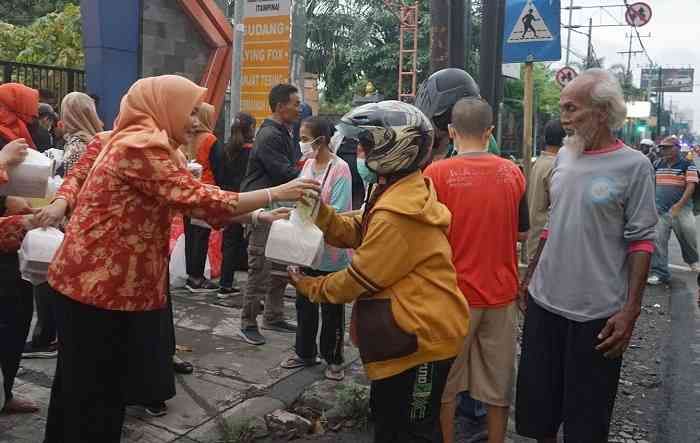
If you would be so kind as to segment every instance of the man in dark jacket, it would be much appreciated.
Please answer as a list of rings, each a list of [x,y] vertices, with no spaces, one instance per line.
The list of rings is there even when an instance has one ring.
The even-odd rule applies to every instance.
[[[249,159],[246,176],[241,186],[241,192],[248,192],[281,185],[295,179],[299,173],[296,164],[301,154],[291,135],[290,128],[299,118],[300,98],[296,87],[286,84],[281,84],[272,88],[268,99],[273,114],[263,122],[256,136],[255,143]],[[240,335],[247,343],[261,346],[265,341],[258,328],[257,319],[260,309],[260,299],[265,296],[264,314],[262,328],[279,332],[296,333],[296,325],[291,324],[284,319],[283,308],[283,298],[288,279],[285,267],[273,264],[265,259],[265,249],[270,229],[269,225],[254,225],[249,238],[248,254],[249,258],[249,274],[241,316],[241,328]]]

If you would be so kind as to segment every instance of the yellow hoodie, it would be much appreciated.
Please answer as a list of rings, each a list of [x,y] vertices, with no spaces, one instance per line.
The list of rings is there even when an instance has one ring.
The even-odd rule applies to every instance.
[[[351,264],[347,269],[321,278],[303,278],[296,287],[313,302],[346,303],[357,300],[355,307],[357,336],[361,356],[369,378],[375,380],[387,378],[424,363],[452,358],[460,351],[469,326],[469,309],[465,298],[459,290],[447,235],[451,215],[447,207],[438,201],[432,183],[418,171],[397,182],[383,193],[368,215],[370,219],[363,239],[361,216],[350,217],[337,215],[333,209],[322,205],[316,224],[324,231],[326,242],[333,246],[356,249]]]

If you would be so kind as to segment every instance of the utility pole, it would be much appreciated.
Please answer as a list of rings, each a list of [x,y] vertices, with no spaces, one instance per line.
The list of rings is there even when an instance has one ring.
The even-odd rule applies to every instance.
[[[465,4],[464,24],[465,42],[465,70],[468,70],[471,61],[472,43],[472,0],[464,0]]]
[[[533,66],[533,62],[526,62],[524,68],[524,76],[523,119],[523,167],[526,179],[530,177],[531,161],[533,150],[533,133],[534,93]]]
[[[569,11],[569,16],[567,32],[567,40],[566,57],[566,61],[565,65],[569,67],[570,57],[571,37],[572,31],[573,9],[573,0],[570,0]]]
[[[586,61],[585,66],[586,69],[591,68],[593,63],[592,38],[592,17],[590,17],[589,20],[588,42],[587,51],[587,57]]]
[[[483,7],[480,40],[480,51],[479,84],[481,93],[497,114],[502,94],[502,47],[505,10],[505,0],[491,0],[483,3]]]
[[[232,74],[230,92],[230,109],[231,121],[240,112],[241,106],[241,93],[242,75],[243,53],[243,44],[245,29],[243,21],[244,20],[245,0],[234,0],[234,8],[233,27],[234,31],[232,59]],[[229,125],[231,122],[227,122]]]
[[[465,5],[464,0],[449,0],[449,25],[448,29],[449,35],[448,47],[449,61],[448,60],[449,67],[463,69],[466,67],[465,35]]]
[[[448,49],[449,34],[448,30],[450,21],[449,14],[449,0],[431,0],[430,8],[431,20],[430,66],[431,72],[433,73],[449,66],[449,47]]]

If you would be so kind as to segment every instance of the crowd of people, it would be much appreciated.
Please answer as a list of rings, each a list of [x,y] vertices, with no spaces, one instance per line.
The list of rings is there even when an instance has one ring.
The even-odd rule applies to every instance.
[[[127,405],[141,405],[154,415],[164,414],[175,391],[173,371],[192,372],[192,365],[176,358],[168,272],[170,229],[175,217],[184,217],[187,288],[191,293],[210,293],[241,310],[240,338],[254,346],[266,345],[261,329],[295,334],[294,352],[279,363],[287,369],[326,364],[325,377],[338,381],[344,379],[345,305],[352,303],[349,336],[358,349],[371,385],[371,408],[376,442],[453,442],[456,407],[465,397],[485,405],[489,443],[505,442],[509,409],[515,403],[517,432],[542,442],[554,442],[562,423],[566,441],[604,442],[607,438],[624,354],[638,318],[649,266],[663,270],[664,242],[686,212],[698,180],[696,168],[669,155],[656,165],[615,137],[627,114],[623,93],[615,77],[600,68],[583,72],[561,92],[561,117],[545,127],[546,147],[527,181],[518,164],[494,154],[494,115],[471,76],[458,68],[435,72],[421,87],[415,106],[391,100],[354,108],[338,122],[301,114],[300,92],[291,84],[276,85],[269,93],[270,116],[259,124],[246,112],[234,115],[229,142],[223,143],[213,134],[215,109],[202,101],[205,90],[184,78],[172,75],[139,79],[124,96],[112,130],[104,133],[91,96],[69,93],[48,127],[41,122],[37,90],[14,84],[0,85],[0,181],[35,146],[33,128],[62,128],[65,181],[46,207],[33,208],[16,197],[6,197],[0,225],[0,304],[0,365],[4,376],[5,412],[35,412],[36,406],[11,394],[20,356],[58,356],[44,443],[119,442]],[[272,222],[288,217],[294,201],[315,207],[314,222],[324,235],[324,245],[314,265],[299,269],[268,260],[265,254]],[[66,235],[51,264],[47,284],[34,287],[20,278],[16,252],[27,230],[61,225]],[[218,283],[204,274],[212,230],[223,229],[221,276]],[[296,289],[296,322],[284,317],[283,297],[289,283]],[[527,243],[529,268],[520,278],[517,243]],[[515,378],[519,312],[525,315],[519,370]],[[39,321],[30,343],[25,344],[33,311],[32,291],[36,299]],[[698,262],[695,240],[688,239],[688,263]],[[244,289],[235,278],[235,270],[249,273]],[[675,152],[678,148],[671,138],[660,145]]]

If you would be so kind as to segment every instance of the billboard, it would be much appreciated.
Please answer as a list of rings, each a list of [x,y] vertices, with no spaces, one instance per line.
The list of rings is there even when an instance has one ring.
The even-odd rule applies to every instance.
[[[683,68],[677,69],[663,68],[661,75],[663,89],[659,86],[660,74],[658,69],[642,69],[641,80],[641,89],[649,89],[653,91],[674,92],[693,92],[694,78],[694,68]]]
[[[271,88],[277,84],[289,82],[290,70],[290,46],[291,24],[290,18],[291,0],[246,0],[244,21],[245,33],[243,48],[242,78],[241,91],[241,111],[250,113],[260,122],[271,113],[268,102],[268,95]]]

